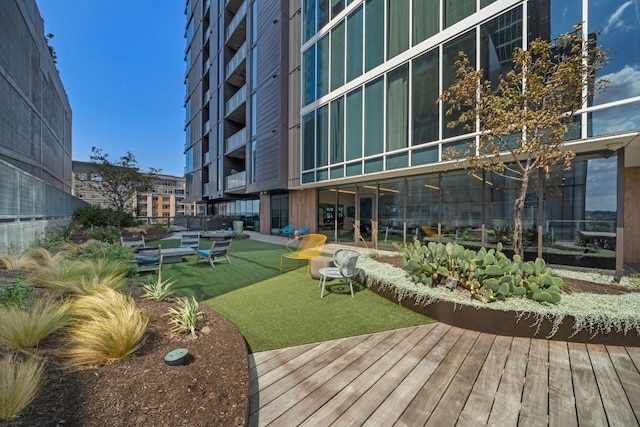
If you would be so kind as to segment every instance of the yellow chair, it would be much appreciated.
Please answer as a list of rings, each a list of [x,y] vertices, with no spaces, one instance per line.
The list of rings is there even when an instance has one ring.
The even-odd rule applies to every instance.
[[[281,255],[280,264],[280,273],[298,268],[298,260],[307,260],[307,276],[310,276],[310,260],[315,257],[320,255],[328,236],[321,234],[308,234],[289,241],[285,246],[288,251],[287,253]],[[296,266],[285,269],[283,268],[284,258],[294,260]],[[298,245],[294,246],[297,241]]]

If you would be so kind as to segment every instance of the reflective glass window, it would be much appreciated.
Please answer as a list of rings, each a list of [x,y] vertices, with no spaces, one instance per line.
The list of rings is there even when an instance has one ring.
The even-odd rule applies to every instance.
[[[447,28],[456,23],[469,16],[475,12],[476,4],[476,0],[443,0],[444,14],[444,27]]]
[[[472,64],[475,63],[475,31],[471,31],[445,44],[443,48],[443,74],[442,79],[444,88],[448,88],[454,81],[455,77],[455,62],[459,57],[459,52],[464,52],[467,56]],[[465,132],[461,126],[453,128],[448,128],[446,123],[459,117],[459,113],[455,112],[449,116],[443,115],[443,134],[444,138],[460,135]],[[444,108],[445,112],[449,107],[445,104]]]
[[[413,31],[412,45],[415,45],[438,33],[439,29],[440,13],[440,0],[412,0],[413,4],[413,10],[412,14],[413,18],[412,33]]]
[[[306,170],[314,168],[315,162],[315,136],[316,132],[315,125],[315,112],[310,112],[302,118],[302,127],[301,131],[302,135],[301,151],[302,163],[302,170]]]
[[[346,101],[346,120],[345,124],[346,130],[346,158],[349,160],[356,159],[362,157],[362,122],[363,118],[362,95],[362,89],[359,88],[347,94]]]
[[[317,64],[318,62],[317,71],[317,99],[325,95],[329,92],[329,80],[330,72],[329,68],[330,64],[330,59],[329,40],[328,36],[325,36],[317,42]]]
[[[387,58],[391,58],[404,51],[409,48],[409,0],[388,0],[387,15],[388,13],[387,40],[388,40],[387,47],[388,51]]]
[[[436,101],[439,96],[439,58],[438,49],[435,49],[415,59],[412,65],[412,95],[411,99],[412,103],[412,145],[416,145],[438,139],[439,120],[439,107]]]
[[[485,24],[481,28],[481,38],[480,67],[484,70],[485,78],[493,83],[493,87],[497,86],[498,78],[501,74],[503,76],[513,69],[513,52],[516,47],[522,47],[523,38],[522,33],[523,29],[522,24],[522,10],[520,6],[504,13]]]
[[[316,110],[316,127],[317,131],[316,136],[316,167],[326,166],[328,162],[328,146],[329,134],[328,125],[329,121],[328,112],[328,106],[326,105]]]
[[[344,20],[338,25],[331,30],[331,90],[334,90],[344,84],[345,74],[345,35]]]
[[[316,0],[317,4],[317,10],[318,30],[325,26],[329,22],[330,18],[329,9],[329,0]]]
[[[384,58],[384,31],[381,30],[384,28],[384,0],[367,0],[365,4],[365,71],[368,71],[383,63]]]
[[[408,96],[409,92],[408,87],[408,63],[389,72],[387,78],[387,121],[386,125],[387,147],[387,151],[391,151],[407,147],[408,145],[408,115],[409,103]]]
[[[331,163],[336,163],[344,161],[344,98],[341,97],[330,103],[330,113],[331,117],[330,124],[331,128],[330,137],[330,158]]]
[[[364,101],[364,123],[365,133],[364,137],[365,143],[365,156],[383,152],[384,128],[384,79],[381,77],[369,83],[365,86]]]
[[[316,100],[316,77],[315,56],[316,52],[315,45],[313,45],[303,53],[303,105],[306,105]]]
[[[346,79],[347,82],[361,75],[363,67],[363,30],[362,7],[360,7],[347,18],[347,42],[346,47],[347,51],[346,58],[346,68],[347,66]]]
[[[316,0],[303,0],[302,10],[303,12],[303,41],[305,42],[309,40],[317,31],[316,24]]]

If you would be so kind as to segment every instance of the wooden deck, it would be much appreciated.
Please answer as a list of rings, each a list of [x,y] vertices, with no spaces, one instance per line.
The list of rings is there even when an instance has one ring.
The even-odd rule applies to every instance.
[[[640,426],[640,348],[567,343],[540,339],[514,338],[480,333],[436,323],[428,325],[259,353],[251,355],[251,383],[250,426],[341,426],[356,425],[379,426],[517,426]]]

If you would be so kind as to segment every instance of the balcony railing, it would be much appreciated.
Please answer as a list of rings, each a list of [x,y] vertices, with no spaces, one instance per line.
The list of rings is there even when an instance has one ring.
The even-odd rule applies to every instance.
[[[208,151],[204,153],[204,160],[203,164],[205,165],[209,163],[209,160],[210,152]]]
[[[203,191],[202,195],[205,196],[207,196],[209,193],[209,183],[203,183]]]
[[[205,75],[210,68],[211,66],[211,60],[210,58],[205,61],[203,69],[203,72]]]
[[[206,134],[210,132],[210,122],[208,121],[204,123],[203,130],[203,134]]]
[[[209,102],[210,98],[211,98],[210,89],[206,91],[203,97],[202,104],[205,105]]]
[[[227,154],[234,151],[239,148],[245,146],[247,141],[247,128],[245,127],[230,137],[226,141],[226,148],[225,153]]]
[[[245,22],[247,6],[247,1],[245,0],[238,10],[236,14],[230,23],[226,30],[225,37],[227,45],[231,40],[232,36],[234,36],[237,30],[243,30],[246,26],[246,22]],[[241,37],[241,39],[245,39],[244,33]]]
[[[246,171],[242,171],[228,176],[225,179],[225,191],[229,191],[241,189],[246,187]]]
[[[243,61],[245,61],[247,55],[247,51],[246,42],[240,46],[240,47],[232,58],[226,66],[226,79],[228,79]]]
[[[225,116],[229,116],[233,112],[240,106],[246,102],[247,94],[246,85],[245,85],[237,91],[225,104]]]

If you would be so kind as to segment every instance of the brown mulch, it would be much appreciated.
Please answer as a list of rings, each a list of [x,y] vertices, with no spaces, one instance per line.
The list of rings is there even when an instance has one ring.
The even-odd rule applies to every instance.
[[[247,421],[249,400],[249,376],[247,348],[242,335],[236,326],[219,314],[200,304],[200,310],[206,314],[196,338],[171,332],[167,317],[162,317],[175,302],[158,302],[137,298],[138,303],[149,314],[149,326],[144,345],[129,358],[99,367],[72,373],[66,373],[57,368],[53,360],[49,363],[41,393],[24,415],[13,421],[0,423],[2,427],[17,426],[245,426]],[[168,366],[164,361],[164,355],[177,348],[187,348],[189,352],[186,366]]]

